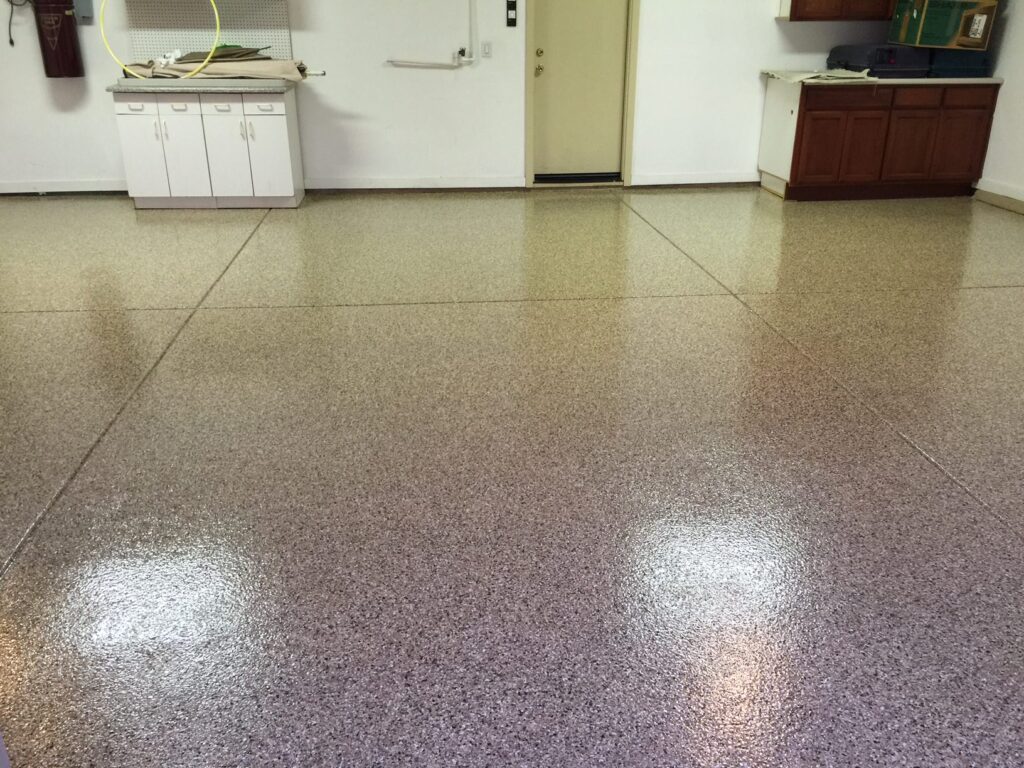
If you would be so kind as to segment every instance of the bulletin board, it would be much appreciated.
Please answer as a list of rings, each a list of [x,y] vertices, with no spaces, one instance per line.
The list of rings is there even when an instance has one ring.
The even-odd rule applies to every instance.
[[[197,51],[208,51],[214,39],[214,18],[209,0],[126,0],[129,35],[133,61],[147,61],[176,49],[186,53]],[[217,0],[222,25],[221,44],[234,44],[250,47],[270,47],[266,53],[276,58],[293,59],[287,0]]]

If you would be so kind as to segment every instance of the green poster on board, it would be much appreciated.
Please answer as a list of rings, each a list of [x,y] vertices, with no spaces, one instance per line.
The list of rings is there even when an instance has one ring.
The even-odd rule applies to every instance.
[[[890,41],[914,46],[942,48],[958,48],[972,50],[987,50],[996,14],[998,0],[898,0],[890,34]]]

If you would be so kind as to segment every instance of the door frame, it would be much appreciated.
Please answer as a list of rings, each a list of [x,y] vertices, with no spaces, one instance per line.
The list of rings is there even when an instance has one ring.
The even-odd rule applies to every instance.
[[[637,60],[638,53],[640,0],[628,0],[627,42],[622,137],[622,185],[626,187],[632,186],[633,142],[635,119]],[[534,57],[535,23],[531,5],[534,0],[526,0],[525,121],[525,179],[527,188],[534,187],[534,124],[535,92]]]

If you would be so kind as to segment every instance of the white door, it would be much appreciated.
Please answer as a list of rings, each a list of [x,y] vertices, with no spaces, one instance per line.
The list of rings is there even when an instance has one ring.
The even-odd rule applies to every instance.
[[[254,194],[258,197],[292,197],[295,192],[287,119],[285,115],[246,115],[249,138],[249,148]]]
[[[212,193],[203,126],[202,117],[197,115],[161,115],[160,119],[164,138],[164,147],[171,197],[211,197]]]
[[[133,197],[168,197],[170,193],[159,116],[154,115],[118,115],[117,120],[122,148],[122,152],[127,178],[129,194]]]
[[[538,176],[598,176],[617,177],[622,168],[623,126],[630,0],[531,0],[529,12],[533,15],[530,57],[534,67],[534,171]]]
[[[254,193],[245,115],[219,115],[205,114],[203,118],[212,189],[214,197],[251,197]]]

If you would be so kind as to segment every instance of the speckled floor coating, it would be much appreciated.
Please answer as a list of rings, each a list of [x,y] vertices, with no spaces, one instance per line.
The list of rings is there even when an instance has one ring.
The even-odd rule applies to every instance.
[[[754,189],[725,190],[315,195],[302,210],[228,216],[217,247],[203,247],[217,223],[202,213],[193,232],[182,214],[136,213],[119,198],[0,199],[0,217],[29,218],[0,256],[0,503],[0,728],[14,767],[27,766],[1024,766],[1024,522],[1021,517],[1024,356],[1020,351],[1024,218],[968,201],[786,205]],[[50,217],[72,226],[75,215],[110,224],[142,252],[74,250]],[[144,244],[153,229],[178,240],[183,263],[171,267]],[[910,229],[928,241],[916,262],[899,239]],[[89,262],[103,264],[105,290],[89,292]]]

